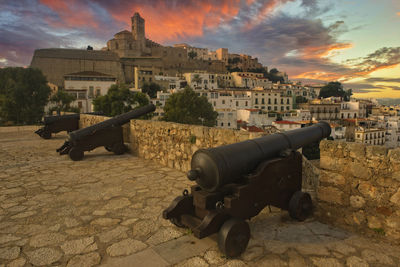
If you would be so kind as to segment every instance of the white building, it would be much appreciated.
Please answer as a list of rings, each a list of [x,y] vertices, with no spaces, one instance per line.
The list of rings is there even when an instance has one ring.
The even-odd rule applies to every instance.
[[[284,112],[289,111],[293,109],[293,100],[292,96],[288,96],[284,91],[268,90],[252,90],[252,104],[253,108],[257,108],[268,111]]]
[[[216,125],[217,127],[233,129],[237,129],[237,115],[236,110],[226,109],[217,109],[215,110],[218,114]]]
[[[385,129],[375,128],[357,127],[355,130],[355,141],[356,143],[360,143],[376,145],[384,145],[386,140],[385,137]]]
[[[339,118],[344,119],[365,118],[367,114],[367,111],[366,104],[360,102],[353,101],[349,102],[341,102],[340,113]]]
[[[217,80],[217,76],[216,74],[208,73],[184,73],[183,75],[185,78],[189,86],[195,90],[208,90],[217,89],[218,87]]]
[[[73,101],[72,106],[78,107],[82,113],[93,112],[92,101],[95,97],[107,94],[108,90],[111,86],[111,85],[116,84],[116,78],[110,75],[98,72],[90,71],[83,71],[64,75],[64,85],[65,91],[77,98]]]
[[[275,126],[278,130],[283,131],[293,130],[297,129],[302,128],[302,124],[298,122],[282,120],[280,121],[276,121],[272,122],[272,125]]]
[[[261,110],[259,109],[241,109],[237,110],[237,120],[251,126],[267,126],[272,125],[272,122],[276,120],[275,116],[271,117],[269,114],[261,112]]]

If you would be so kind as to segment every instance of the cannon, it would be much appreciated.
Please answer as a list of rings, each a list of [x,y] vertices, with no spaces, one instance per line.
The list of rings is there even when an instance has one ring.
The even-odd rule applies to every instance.
[[[105,147],[107,151],[113,152],[118,155],[123,154],[126,150],[126,146],[124,145],[123,136],[122,125],[128,122],[132,119],[142,116],[155,110],[155,106],[152,104],[144,106],[114,117],[104,121],[85,128],[79,129],[69,133],[69,137],[61,147],[56,150],[61,155],[68,154],[71,159],[75,161],[83,160],[84,155],[84,151],[89,151],[101,146]]]
[[[302,156],[297,150],[304,146],[330,136],[331,129],[328,123],[320,122],[315,125],[294,130],[265,136],[255,139],[233,144],[207,149],[199,149],[192,155],[191,168],[187,175],[190,181],[196,181],[189,191],[185,189],[182,195],[175,198],[167,209],[163,211],[162,216],[177,226],[189,228],[197,238],[203,238],[218,232],[218,245],[222,253],[229,257],[239,256],[246,248],[250,237],[250,228],[246,221],[259,214],[264,207],[271,205],[289,211],[289,216],[301,222],[311,215],[313,209],[310,194],[301,191],[302,183]]]
[[[36,131],[34,132],[37,134],[41,137],[45,139],[50,139],[52,133],[57,133],[63,131],[67,131],[68,133],[76,130],[79,128],[79,124],[80,114],[70,114],[68,115],[46,116],[43,120],[44,126]]]

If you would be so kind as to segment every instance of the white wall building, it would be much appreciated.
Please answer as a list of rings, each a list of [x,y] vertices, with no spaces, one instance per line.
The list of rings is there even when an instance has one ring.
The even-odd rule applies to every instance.
[[[107,94],[108,90],[111,86],[111,85],[116,84],[116,78],[110,75],[98,72],[90,71],[86,71],[82,72],[74,73],[64,75],[64,85],[65,91],[77,98],[73,101],[72,106],[78,107],[82,113],[93,112],[92,101],[95,97]]]
[[[366,117],[367,110],[366,108],[366,104],[360,102],[352,101],[350,102],[341,102],[340,113],[339,118],[344,119],[364,118]]]
[[[276,120],[276,117],[270,117],[269,114],[261,112],[259,109],[241,109],[237,110],[237,120],[243,122],[244,122],[248,125],[253,126],[267,126],[272,125],[272,122]]]
[[[217,109],[215,110],[218,114],[216,126],[218,127],[232,129],[237,129],[237,115],[236,110],[226,109]]]
[[[302,127],[302,124],[298,122],[291,121],[287,121],[284,120],[280,121],[276,121],[272,122],[272,125],[275,126],[278,130],[282,131],[286,131],[298,129]]]
[[[218,88],[217,79],[217,75],[212,73],[184,73],[183,75],[185,78],[189,86],[195,90],[209,90],[216,89]]]

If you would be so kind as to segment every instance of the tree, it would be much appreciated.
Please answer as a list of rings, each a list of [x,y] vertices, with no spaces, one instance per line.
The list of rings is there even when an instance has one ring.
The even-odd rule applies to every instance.
[[[308,101],[308,99],[303,96],[296,96],[296,100],[295,98],[296,104],[304,103],[307,103]]]
[[[33,124],[40,121],[44,113],[44,108],[48,101],[51,90],[47,84],[46,78],[39,69],[16,67],[18,68],[8,68],[0,69],[0,119],[3,121],[9,121],[18,124]]]
[[[349,101],[352,94],[352,89],[345,91],[341,83],[336,81],[337,82],[329,82],[328,84],[321,88],[320,92],[319,97],[325,98],[330,97],[342,97],[345,101]]]
[[[190,51],[188,54],[188,55],[190,59],[195,59],[193,58],[197,57],[197,52],[193,51]]]
[[[192,82],[195,82],[196,84],[197,87],[198,85],[198,84],[202,82],[202,79],[199,74],[195,74],[193,77]]]
[[[161,86],[155,83],[151,82],[152,83],[144,83],[142,86],[142,91],[143,93],[147,93],[150,97],[151,98],[156,98],[158,90],[159,91],[161,91]]]
[[[182,92],[175,93],[170,96],[166,102],[164,109],[165,114],[162,120],[175,122],[179,123],[200,125],[211,126],[209,127],[215,126],[216,120],[218,113],[214,111],[212,105],[210,104],[205,96],[198,96],[191,88],[187,86]]]
[[[70,94],[69,94],[63,90],[58,90],[54,95],[50,97],[50,103],[54,104],[55,106],[50,109],[51,112],[56,111],[58,115],[62,111],[66,112],[67,111],[79,112],[79,108],[70,107],[71,103],[76,100],[76,97]]]
[[[147,105],[149,101],[145,94],[138,92],[133,92],[129,90],[127,86],[123,84],[117,85],[116,84],[111,86],[106,95],[102,96],[99,96],[93,100],[94,110],[97,111],[102,111],[105,115],[110,116],[115,116],[129,111],[137,107]]]
[[[270,73],[265,73],[264,76],[274,83],[277,83],[279,81],[280,83],[284,83],[284,79],[280,74],[279,70],[275,68],[272,69],[268,72]]]

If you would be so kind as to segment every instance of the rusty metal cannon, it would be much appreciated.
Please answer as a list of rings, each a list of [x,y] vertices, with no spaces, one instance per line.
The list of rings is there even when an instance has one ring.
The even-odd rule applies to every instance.
[[[80,114],[68,114],[68,115],[46,116],[45,116],[43,120],[44,126],[36,131],[34,132],[37,134],[41,137],[45,139],[50,139],[52,134],[53,133],[57,133],[63,131],[67,131],[68,133],[76,130],[79,128],[79,124]]]
[[[193,186],[190,191],[184,190],[183,195],[174,199],[168,208],[163,211],[163,218],[168,219],[177,226],[189,228],[197,238],[202,238],[218,232],[218,244],[221,251],[229,257],[239,256],[246,249],[250,236],[250,229],[247,220],[257,215],[265,206],[270,205],[289,211],[289,215],[294,219],[302,221],[312,214],[312,201],[309,194],[301,191],[302,181],[302,156],[296,150],[306,145],[320,140],[329,136],[331,132],[329,124],[325,122],[320,122],[315,125],[281,133],[274,134],[238,143],[207,149],[200,149],[194,153],[191,162],[191,169],[188,173],[188,178],[198,184]]]
[[[114,117],[102,122],[71,132],[68,139],[57,151],[60,155],[67,154],[69,155],[71,159],[75,161],[82,160],[84,156],[84,151],[89,151],[101,146],[105,146],[106,150],[111,151],[118,155],[123,154],[126,150],[126,146],[124,145],[123,136],[122,125],[128,122],[132,119],[142,116],[155,110],[155,106],[152,104],[144,106]]]

